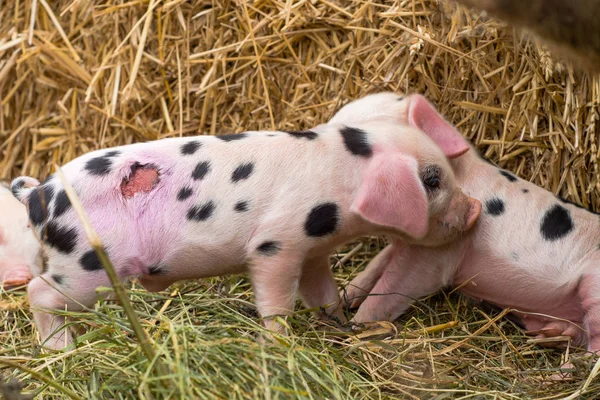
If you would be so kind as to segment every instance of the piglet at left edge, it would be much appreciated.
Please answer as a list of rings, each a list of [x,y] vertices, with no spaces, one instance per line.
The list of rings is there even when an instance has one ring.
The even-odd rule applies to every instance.
[[[28,284],[30,280],[41,272],[42,264],[40,250],[40,245],[29,226],[29,222],[26,207],[13,196],[8,186],[0,181],[0,287],[9,288]]]

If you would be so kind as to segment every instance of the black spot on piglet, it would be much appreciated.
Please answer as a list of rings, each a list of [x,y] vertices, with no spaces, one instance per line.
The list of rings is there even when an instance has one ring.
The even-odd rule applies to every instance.
[[[540,229],[542,237],[549,241],[554,241],[562,238],[569,234],[573,229],[574,225],[569,212],[566,208],[558,204],[555,204],[546,211],[542,219]]]
[[[61,252],[67,254],[71,253],[74,249],[77,241],[77,232],[75,228],[70,229],[58,226],[58,224],[54,221],[50,221],[47,225],[45,230],[46,234],[45,238],[48,245],[49,245]]]
[[[511,173],[507,171],[503,170],[500,170],[500,174],[504,176],[508,181],[513,182],[515,182],[519,179]]]
[[[193,172],[192,173],[192,178],[195,180],[201,180],[207,175],[210,170],[210,162],[206,161],[204,161],[197,164]]]
[[[317,138],[318,134],[312,131],[284,131],[293,137],[300,139],[305,138],[303,139],[313,140]]]
[[[494,197],[486,201],[485,205],[487,214],[495,216],[498,216],[504,213],[505,209],[504,201],[498,198]]]
[[[31,192],[28,199],[29,217],[32,223],[36,226],[42,225],[48,214],[48,206],[54,195],[54,189],[50,186],[42,185]]]
[[[243,133],[238,134],[220,135],[216,136],[217,138],[226,142],[243,139],[247,137],[247,134]]]
[[[62,190],[57,194],[54,207],[54,218],[58,217],[65,213],[71,206],[71,204],[65,191],[66,190]]]
[[[215,207],[214,201],[209,201],[201,206],[195,206],[189,209],[187,215],[187,219],[199,222],[199,221],[203,221],[209,218],[213,214]]]
[[[189,198],[193,193],[193,192],[192,188],[188,187],[184,187],[178,192],[177,199],[179,201],[183,201]]]
[[[94,249],[89,251],[84,253],[80,260],[80,263],[83,269],[87,271],[95,271],[102,270],[103,268],[102,264],[99,259]]]
[[[85,165],[85,169],[92,175],[99,176],[103,176],[109,173],[112,165],[112,161],[109,157],[105,156],[97,157],[91,159],[87,161]]]
[[[46,207],[43,206],[37,189],[31,192],[28,199],[28,206],[29,218],[35,226],[39,226],[44,221],[46,213]]]
[[[54,196],[54,189],[52,186],[48,185],[44,185],[40,188],[43,192],[43,197],[46,204],[46,205],[50,203],[50,202]]]
[[[25,184],[25,180],[21,179],[19,180],[17,180],[11,187],[11,191],[14,197],[18,199],[20,199],[19,198],[18,194],[19,190],[23,188]]]
[[[233,171],[231,179],[233,183],[237,182],[241,180],[246,179],[250,176],[253,171],[254,167],[254,163],[245,163],[240,165]]]
[[[334,203],[323,203],[313,208],[309,213],[305,222],[305,233],[311,237],[322,237],[334,233],[338,227],[339,221],[339,213],[338,206]]]
[[[201,147],[202,143],[196,140],[194,140],[182,145],[181,149],[181,153],[184,155],[191,155],[193,154]]]
[[[121,152],[117,150],[111,150],[113,151],[108,151],[104,156],[109,158],[119,156]]]
[[[370,144],[368,140],[367,133],[361,129],[350,127],[343,127],[340,131],[343,138],[344,143],[347,150],[354,155],[365,157],[370,157],[372,154],[372,149]]]
[[[248,210],[248,201],[240,201],[235,204],[234,209],[237,212],[244,212]]]

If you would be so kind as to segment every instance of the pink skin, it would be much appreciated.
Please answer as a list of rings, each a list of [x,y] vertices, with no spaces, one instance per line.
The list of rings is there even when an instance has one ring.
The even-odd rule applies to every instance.
[[[0,183],[0,287],[9,288],[26,285],[41,269],[41,261],[38,257],[40,246],[28,225],[28,218],[26,208],[16,199],[12,195],[9,188]]]
[[[363,235],[384,234],[400,237],[407,241],[430,245],[452,240],[474,224],[480,209],[480,203],[465,196],[455,185],[452,170],[444,154],[457,154],[468,150],[468,145],[451,129],[435,133],[435,142],[423,131],[409,125],[377,119],[352,126],[367,131],[372,155],[352,154],[345,146],[340,124],[321,125],[312,130],[319,136],[311,139],[280,132],[250,132],[240,140],[225,141],[215,137],[177,138],[114,148],[120,153],[106,156],[108,149],[89,153],[65,165],[62,170],[77,192],[121,279],[137,277],[148,290],[162,290],[175,281],[249,272],[258,310],[269,330],[282,331],[282,327],[274,322],[273,316],[291,314],[298,293],[308,307],[324,307],[326,312],[344,322],[337,289],[328,262],[328,255],[339,245]],[[73,340],[66,328],[54,333],[64,322],[63,318],[44,311],[50,309],[80,310],[93,305],[97,298],[95,288],[110,284],[103,270],[85,270],[83,259],[93,258],[74,210],[70,208],[58,217],[53,216],[56,205],[53,199],[49,205],[50,220],[63,229],[75,229],[77,237],[72,249],[63,253],[46,243],[44,250],[48,259],[48,271],[31,282],[28,291],[35,321],[45,346],[59,349]],[[327,231],[329,218],[321,217],[310,225],[310,231],[326,233],[308,235],[306,226],[312,209],[325,203],[337,204],[335,231]],[[443,179],[436,191],[426,194],[420,177],[432,165],[436,165]],[[233,182],[233,171],[251,161],[253,168],[248,178]],[[94,176],[85,166],[109,164],[106,174]],[[32,189],[16,193],[30,207]],[[62,185],[55,176],[47,182],[59,193]],[[234,210],[241,201],[248,202],[244,212]],[[180,198],[182,187],[193,189],[187,197]],[[200,143],[193,152],[188,144],[194,141]],[[183,154],[183,147],[188,146],[189,154]]]
[[[541,338],[563,335],[572,337],[575,345],[587,346],[588,352],[600,351],[600,254],[599,246],[600,226],[598,215],[559,200],[553,194],[526,181],[502,175],[499,169],[482,160],[474,149],[451,161],[459,187],[468,195],[481,200],[484,205],[492,198],[502,199],[504,206],[503,212],[495,215],[489,211],[484,212],[471,230],[454,242],[435,248],[411,245],[401,240],[394,240],[349,284],[346,294],[350,307],[360,307],[352,320],[359,322],[382,320],[394,320],[407,310],[412,302],[448,286],[460,287],[460,291],[474,298],[516,310],[515,314],[521,319],[529,333]],[[557,205],[565,208],[572,223],[572,229],[555,240],[542,238],[541,230],[547,210]],[[559,231],[564,230],[559,220],[554,220],[553,228]],[[360,110],[369,110],[369,104],[361,104]],[[377,112],[386,113],[378,104]],[[389,115],[395,115],[396,110],[390,110]]]

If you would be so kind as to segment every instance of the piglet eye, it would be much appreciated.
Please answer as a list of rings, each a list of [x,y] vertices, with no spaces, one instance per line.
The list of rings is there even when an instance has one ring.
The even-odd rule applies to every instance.
[[[422,180],[426,190],[430,193],[434,192],[434,191],[438,190],[441,184],[441,169],[436,165],[426,167],[423,173]]]
[[[427,187],[433,190],[434,189],[438,189],[440,185],[440,181],[439,177],[432,177],[425,180],[424,183]]]

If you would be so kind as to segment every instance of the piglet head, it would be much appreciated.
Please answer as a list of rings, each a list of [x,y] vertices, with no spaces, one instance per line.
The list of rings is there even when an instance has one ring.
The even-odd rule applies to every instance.
[[[435,246],[450,242],[472,227],[478,218],[481,208],[480,202],[465,196],[457,186],[453,171],[445,154],[435,142],[419,130],[398,124],[377,124],[379,131],[395,139],[387,145],[375,149],[366,169],[361,185],[350,209],[369,222],[382,227],[382,233],[388,233],[402,237],[408,242],[416,244]]]
[[[417,244],[428,246],[437,246],[445,244],[457,239],[465,232],[472,228],[480,215],[481,209],[480,201],[466,196],[457,185],[453,171],[448,162],[437,146],[432,143],[428,145],[422,141],[420,145],[416,156],[420,166],[419,173],[420,180],[426,192],[428,205],[428,232]]]
[[[428,228],[428,206],[427,195],[419,177],[418,164],[415,159],[402,154],[391,152],[376,155],[369,165],[358,193],[351,207],[351,211],[355,212],[371,223],[396,230],[416,239],[421,239],[426,235]]]
[[[336,124],[353,125],[374,122],[386,122],[407,124],[408,120],[407,117],[408,97],[403,95],[390,92],[380,92],[382,93],[371,94],[350,102],[344,106],[330,119],[329,124]]]
[[[468,143],[456,129],[440,115],[436,109],[426,98],[419,94],[405,96],[389,92],[372,94],[351,102],[340,109],[328,123],[333,124],[342,124],[349,125],[376,122],[389,122],[412,126],[419,129],[437,144],[446,156],[451,159],[458,157],[468,151],[470,147]]]

